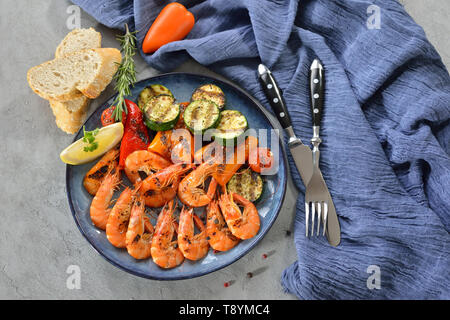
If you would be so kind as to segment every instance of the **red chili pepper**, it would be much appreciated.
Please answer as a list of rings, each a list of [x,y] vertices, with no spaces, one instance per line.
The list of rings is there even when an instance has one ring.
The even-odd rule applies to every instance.
[[[101,122],[103,127],[107,126],[116,122],[113,115],[113,111],[115,110],[116,106],[112,106],[104,110],[101,116]],[[122,112],[122,122],[125,127],[126,119],[126,113],[124,112]]]
[[[164,7],[155,20],[148,31],[142,45],[142,49],[144,53],[150,53],[154,52],[164,45],[170,42],[181,40],[190,32],[194,25],[195,21],[193,14],[186,9],[181,3],[173,2]]]
[[[125,99],[126,104],[128,112],[126,119],[125,127],[120,149],[120,154],[119,165],[122,169],[125,165],[125,161],[128,155],[137,150],[146,150],[150,142],[148,133],[147,128],[144,123],[143,117],[143,113],[135,103],[129,100]]]

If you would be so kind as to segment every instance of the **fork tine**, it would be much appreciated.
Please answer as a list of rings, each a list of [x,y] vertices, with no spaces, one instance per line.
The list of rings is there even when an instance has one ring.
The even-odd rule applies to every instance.
[[[307,202],[305,202],[305,223],[306,233],[306,237],[308,237],[308,233],[309,217],[309,203]]]
[[[317,204],[318,208],[317,223],[317,227],[316,236],[319,236],[320,227],[321,219],[321,202],[318,202]]]
[[[314,236],[314,232],[315,216],[315,211],[316,203],[314,202],[312,202],[311,218],[312,222],[311,227],[311,236]]]
[[[327,228],[327,222],[328,210],[328,206],[327,202],[324,202],[324,206],[323,219],[323,234],[325,237],[325,233]]]

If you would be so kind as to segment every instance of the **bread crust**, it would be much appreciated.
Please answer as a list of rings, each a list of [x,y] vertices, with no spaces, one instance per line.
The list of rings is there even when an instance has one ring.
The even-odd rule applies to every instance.
[[[53,100],[49,100],[51,108],[55,117],[55,121],[58,127],[65,132],[69,134],[73,134],[77,132],[80,128],[86,119],[87,111],[90,101],[91,100],[84,96],[80,98],[74,103],[79,103],[80,105],[79,109],[75,111],[70,111],[67,106],[65,102],[62,102]]]
[[[83,32],[88,31],[92,32],[93,36],[96,37],[94,46],[89,48],[84,48],[86,49],[90,49],[101,48],[101,44],[102,38],[101,33],[97,32],[94,28],[90,27],[89,29],[75,29],[68,33],[60,43],[56,49],[55,54],[55,58],[58,58],[70,53],[71,52],[64,52],[66,44],[66,41],[70,40],[70,37],[77,37],[73,35],[78,32]]]
[[[93,82],[85,87],[78,87],[76,88],[86,96],[92,99],[98,97],[101,93],[107,86],[111,82],[113,77],[117,70],[122,58],[121,52],[115,48],[103,48],[99,49],[89,49],[96,51],[102,58],[102,63],[98,72]]]

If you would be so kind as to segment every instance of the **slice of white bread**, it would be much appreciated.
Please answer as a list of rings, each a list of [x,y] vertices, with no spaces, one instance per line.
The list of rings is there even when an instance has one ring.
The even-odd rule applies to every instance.
[[[72,134],[76,133],[83,124],[85,120],[87,115],[87,111],[89,104],[90,100],[83,96],[80,98],[64,102],[54,100],[50,100],[50,105],[54,114],[56,123],[59,128],[68,134]]]
[[[87,49],[68,54],[34,67],[29,70],[27,76],[28,83],[34,92],[45,99],[51,99],[59,101],[65,101],[75,99],[81,97],[80,92],[87,97],[92,99],[98,97],[101,93],[111,81],[121,61],[121,54],[119,50],[114,48],[99,48],[95,49]]]
[[[53,113],[55,116],[55,122],[59,128],[69,134],[76,133],[84,122],[90,101],[88,98],[80,93],[80,97],[72,100],[64,101],[64,102],[51,99],[49,100]],[[101,47],[101,34],[92,28],[87,29],[75,29],[69,33],[65,37],[58,46],[55,53],[56,58],[75,52],[86,49],[93,49]]]
[[[75,29],[68,33],[58,46],[55,53],[56,58],[75,52],[86,49],[92,49],[101,48],[101,41],[102,39],[101,34],[92,28],[88,29]]]

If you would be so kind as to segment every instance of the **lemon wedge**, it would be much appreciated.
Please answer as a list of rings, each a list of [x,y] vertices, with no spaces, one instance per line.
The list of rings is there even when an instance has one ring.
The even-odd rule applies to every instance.
[[[60,157],[63,162],[72,165],[80,165],[91,161],[101,156],[114,147],[121,141],[124,131],[124,127],[122,123],[118,122],[99,129],[99,130],[95,137],[95,142],[98,142],[98,146],[94,151],[90,152],[83,151],[85,147],[89,144],[84,142],[82,138],[74,142],[61,152]]]

